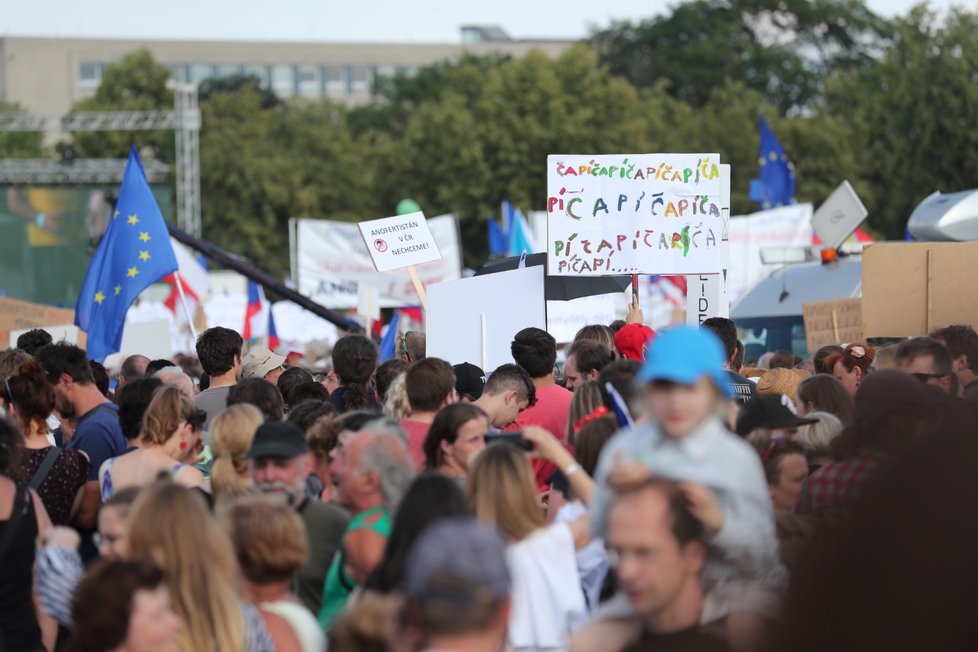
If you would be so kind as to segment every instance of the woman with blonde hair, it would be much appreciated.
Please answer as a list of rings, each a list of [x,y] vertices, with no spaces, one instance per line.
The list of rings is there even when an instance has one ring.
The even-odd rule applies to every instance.
[[[806,414],[806,418],[817,419],[816,423],[800,426],[797,430],[794,438],[803,448],[809,463],[809,471],[812,473],[822,466],[832,461],[831,452],[831,443],[843,430],[844,424],[837,416],[828,412],[814,411]]]
[[[406,373],[401,373],[391,383],[386,393],[384,409],[384,413],[393,418],[399,420],[403,420],[409,418],[411,414],[411,409],[406,390]]]
[[[184,624],[178,635],[180,652],[199,652],[205,650],[275,650],[262,621],[262,617],[252,606],[242,602],[235,588],[236,563],[231,542],[208,512],[202,497],[194,491],[173,482],[162,481],[143,489],[132,508],[127,529],[127,548],[129,559],[154,564],[163,570],[173,609]]]
[[[294,573],[303,566],[308,555],[308,549],[303,521],[294,508],[274,496],[249,496],[235,500],[228,508],[224,516],[225,526],[233,545],[242,577],[242,587],[244,598],[263,612],[275,614],[285,620],[303,652],[321,652],[325,647],[325,637],[316,619],[289,591],[289,583]]]
[[[124,455],[105,460],[99,472],[99,484],[103,503],[107,501],[117,490],[132,486],[145,486],[155,481],[162,472],[169,472],[177,483],[190,487],[205,487],[205,480],[201,472],[193,466],[196,456],[195,450],[202,439],[202,430],[207,414],[198,408],[175,387],[164,386],[156,392],[144,415],[139,448]]]
[[[490,445],[475,457],[468,474],[466,492],[477,519],[497,528],[510,542],[507,555],[513,576],[513,608],[509,617],[509,647],[515,650],[563,649],[567,646],[572,627],[585,617],[586,603],[577,572],[576,551],[591,541],[586,512],[575,520],[547,525],[543,510],[536,496],[536,486],[529,458],[520,447],[503,442]],[[562,444],[547,431],[536,427],[526,427],[522,438],[533,445],[538,455],[561,469],[582,501],[589,504],[594,484]],[[540,600],[539,595],[551,595],[551,600]]]
[[[233,405],[215,416],[211,423],[209,431],[210,447],[214,457],[211,473],[212,490],[217,500],[227,500],[250,493],[253,487],[250,476],[246,456],[251,447],[257,429],[263,422],[263,416],[260,410],[251,404],[243,403]]]

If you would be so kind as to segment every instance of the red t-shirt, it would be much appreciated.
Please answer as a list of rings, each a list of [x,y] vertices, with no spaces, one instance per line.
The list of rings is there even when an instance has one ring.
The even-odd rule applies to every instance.
[[[566,430],[573,393],[558,385],[553,385],[536,389],[537,402],[534,406],[525,410],[518,416],[517,421],[505,430],[517,431],[528,425],[534,425],[546,429],[561,441],[565,440]],[[557,469],[552,463],[535,457],[532,461],[539,492],[548,489],[547,480]]]
[[[408,450],[415,464],[416,469],[420,470],[424,467],[425,461],[425,456],[423,446],[431,424],[409,419],[401,420],[401,425],[404,429],[407,437],[408,446]]]

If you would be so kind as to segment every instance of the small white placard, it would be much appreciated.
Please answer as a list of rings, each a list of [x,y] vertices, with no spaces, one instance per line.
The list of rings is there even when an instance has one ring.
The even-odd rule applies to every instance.
[[[823,248],[839,248],[866,218],[868,212],[848,181],[844,181],[813,214],[811,222],[813,228],[821,240]]]
[[[360,231],[377,271],[384,272],[430,262],[441,259],[441,254],[428,226],[424,215],[421,211],[413,213],[358,223]]]

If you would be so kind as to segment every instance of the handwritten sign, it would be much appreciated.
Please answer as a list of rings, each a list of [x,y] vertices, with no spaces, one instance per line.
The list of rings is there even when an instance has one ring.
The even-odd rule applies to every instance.
[[[440,259],[441,255],[422,212],[415,212],[371,221],[361,222],[358,226],[377,272],[389,271]]]
[[[548,274],[563,276],[593,276],[633,273],[679,275],[684,274],[718,274],[721,270],[720,242],[723,226],[721,214],[721,178],[719,154],[571,155],[548,156]]]
[[[803,314],[808,350],[813,353],[824,345],[860,342],[864,341],[862,317],[862,298],[847,299],[807,303],[803,307]]]

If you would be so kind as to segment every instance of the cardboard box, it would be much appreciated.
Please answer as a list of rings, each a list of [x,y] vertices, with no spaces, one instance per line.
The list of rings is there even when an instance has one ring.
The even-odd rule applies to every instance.
[[[70,309],[57,308],[46,305],[4,297],[0,297],[0,342],[8,343],[12,331],[26,330],[54,326],[68,326],[74,324],[74,310]],[[84,339],[79,346],[84,346]]]
[[[862,298],[847,299],[808,303],[803,305],[803,313],[808,350],[813,353],[824,345],[834,344],[864,342],[862,318]]]
[[[882,243],[870,245],[864,249],[862,266],[863,328],[865,337],[908,337],[925,335],[933,329],[950,324],[978,324],[978,242],[960,243]]]

